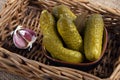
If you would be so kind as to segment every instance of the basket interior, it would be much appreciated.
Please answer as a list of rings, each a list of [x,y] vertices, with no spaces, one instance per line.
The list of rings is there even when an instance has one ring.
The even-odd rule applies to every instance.
[[[68,2],[70,3],[60,1],[58,2],[57,0],[55,1],[51,0],[47,1],[47,0],[45,1],[32,1],[28,4],[25,5],[25,2],[21,2],[21,4],[17,5],[17,1],[15,2],[14,3],[13,11],[10,10],[9,12],[10,12],[7,18],[5,20],[5,15],[6,13],[0,15],[2,18],[3,16],[3,22],[1,23],[0,34],[0,46],[10,51],[21,55],[29,59],[30,59],[49,65],[54,65],[56,64],[52,64],[44,55],[43,52],[45,52],[42,45],[42,34],[40,30],[40,26],[39,22],[40,14],[42,10],[46,9],[49,11],[51,11],[53,7],[60,4],[64,4],[68,6],[76,15],[83,12],[84,11],[88,11],[89,14],[95,13],[99,13],[103,15],[104,20],[105,24],[106,29],[107,27],[108,33],[108,41],[107,48],[105,52],[105,54],[99,64],[94,68],[88,71],[85,72],[87,72],[94,75],[99,77],[102,78],[106,78],[110,76],[118,64],[118,60],[120,56],[120,25],[120,17],[108,12],[104,12],[95,10],[91,10],[86,8],[84,6],[78,5],[80,4],[76,2],[72,3]],[[15,29],[17,25],[23,25],[23,26],[31,29],[35,31],[36,32],[38,37],[36,42],[33,44],[33,48],[29,51],[28,49],[24,50],[19,49],[15,47],[12,40],[12,36],[10,33]],[[8,8],[10,6],[7,6],[4,8]],[[19,7],[16,7],[17,6]]]

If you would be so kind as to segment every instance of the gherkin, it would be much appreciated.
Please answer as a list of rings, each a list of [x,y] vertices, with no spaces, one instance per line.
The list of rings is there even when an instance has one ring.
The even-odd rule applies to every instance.
[[[70,49],[82,52],[83,50],[83,43],[82,38],[77,29],[73,21],[65,17],[60,17],[60,18],[57,23],[57,28],[59,33],[67,47]]]
[[[54,58],[64,61],[72,63],[79,63],[83,61],[83,56],[80,52],[71,50],[64,47],[62,42],[60,38],[59,37],[58,33],[57,32],[54,18],[47,10],[43,10],[41,14],[40,21],[40,28],[43,34],[43,44],[47,50],[52,56]]]
[[[86,23],[86,27],[84,37],[84,49],[86,58],[91,61],[95,61],[95,60],[99,59],[100,55],[101,57],[102,45],[103,32],[104,24],[103,19],[101,15],[99,14],[92,14],[88,19]]]
[[[61,16],[67,17],[71,19],[71,20],[75,20],[76,18],[76,16],[67,6],[63,5],[57,5],[59,6],[55,6],[52,11],[53,15],[59,19]]]

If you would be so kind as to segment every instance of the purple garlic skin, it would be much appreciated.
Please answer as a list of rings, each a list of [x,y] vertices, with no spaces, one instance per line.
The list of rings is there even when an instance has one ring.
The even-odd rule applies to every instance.
[[[31,30],[23,27],[19,25],[15,30],[13,33],[13,42],[16,47],[20,49],[27,49],[27,48],[31,49],[32,48],[32,44],[36,41],[37,37],[34,31]]]

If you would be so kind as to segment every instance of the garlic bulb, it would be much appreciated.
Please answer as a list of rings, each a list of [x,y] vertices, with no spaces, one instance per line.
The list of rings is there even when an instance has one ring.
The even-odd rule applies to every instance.
[[[32,44],[36,41],[37,37],[35,33],[35,32],[32,31],[32,30],[25,28],[23,28],[23,27],[19,25],[15,30],[14,32],[13,30],[13,42],[16,47],[20,49],[27,49],[27,48],[31,49],[32,48]]]

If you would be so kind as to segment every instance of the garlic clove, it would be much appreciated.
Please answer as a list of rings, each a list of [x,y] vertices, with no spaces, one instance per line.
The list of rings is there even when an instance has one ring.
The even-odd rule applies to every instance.
[[[18,26],[13,33],[13,41],[15,45],[17,48],[24,49],[29,48],[29,51],[32,47],[32,44],[36,41],[37,37],[34,31],[31,30],[27,28],[23,28],[22,26]]]
[[[28,43],[18,34],[16,32],[13,36],[13,42],[17,48],[24,49],[25,49]]]
[[[21,36],[28,42],[32,41],[32,34],[26,30],[23,29],[18,31]]]
[[[30,29],[26,28],[23,30],[29,31],[27,32],[31,33],[32,36],[36,36],[36,33]]]

